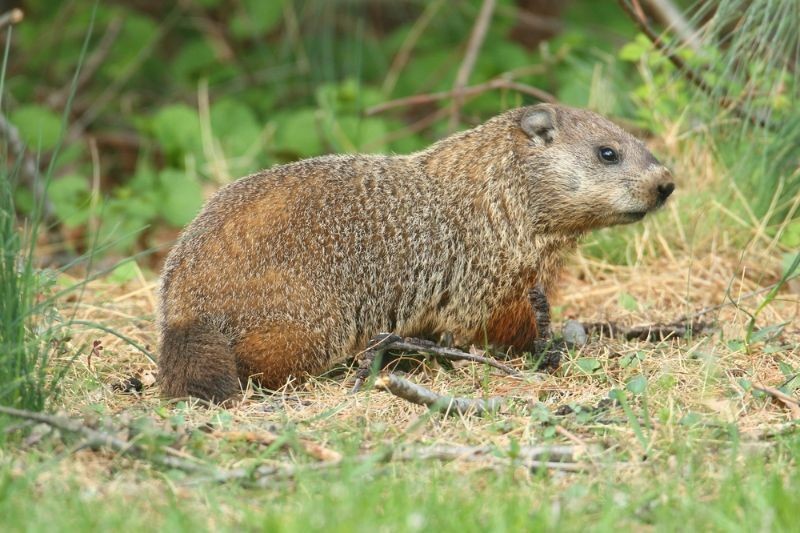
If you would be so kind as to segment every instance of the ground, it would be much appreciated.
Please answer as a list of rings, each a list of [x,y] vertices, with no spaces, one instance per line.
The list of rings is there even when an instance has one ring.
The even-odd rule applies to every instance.
[[[146,449],[143,459],[102,447],[86,447],[82,438],[54,434],[39,424],[26,439],[26,447],[3,451],[2,510],[30,527],[33,498],[40,526],[57,520],[67,529],[94,526],[228,527],[365,529],[374,525],[410,530],[432,527],[514,529],[521,525],[657,524],[676,524],[674,511],[691,510],[691,523],[725,529],[745,524],[760,528],[789,519],[780,505],[764,498],[760,517],[725,518],[751,490],[758,500],[770,490],[797,501],[798,476],[791,473],[800,442],[793,429],[800,409],[793,394],[800,365],[799,298],[793,281],[757,316],[758,333],[745,344],[748,321],[767,293],[753,293],[779,280],[781,267],[768,247],[692,256],[658,238],[660,223],[647,225],[632,249],[663,248],[632,266],[614,266],[579,253],[571,262],[554,303],[555,328],[567,317],[589,322],[612,321],[624,326],[672,321],[719,304],[726,304],[699,317],[714,324],[714,330],[694,337],[651,342],[592,337],[588,345],[570,354],[555,373],[534,373],[524,358],[507,361],[524,372],[519,378],[473,363],[451,365],[417,357],[402,366],[407,378],[439,393],[469,397],[504,397],[505,405],[496,416],[433,416],[427,409],[375,389],[348,396],[346,385],[353,372],[346,367],[294,389],[267,394],[251,391],[246,399],[228,409],[163,400],[151,379],[157,367],[126,340],[87,328],[68,341],[79,352],[62,384],[61,412]],[[80,302],[66,303],[62,313],[105,324],[154,352],[157,338],[154,323],[157,281],[141,275],[121,284],[101,280],[91,283]],[[167,445],[172,456],[227,471],[272,466],[224,483],[158,465],[152,460]],[[527,461],[530,446],[567,446],[566,457],[539,457],[542,463]],[[143,382],[142,392],[124,392],[118,387],[133,375]],[[758,390],[782,387],[786,400]],[[624,402],[607,400],[612,389],[623,391]],[[89,357],[94,340],[103,346]]]
[[[695,181],[684,196],[679,191],[664,210],[641,224],[592,234],[570,260],[552,305],[556,332],[567,318],[628,326],[698,319],[712,325],[710,331],[654,342],[593,336],[587,345],[568,354],[554,373],[536,373],[524,357],[503,361],[523,372],[514,377],[476,363],[453,364],[407,355],[394,370],[437,393],[472,398],[502,397],[501,412],[487,416],[443,416],[374,388],[350,396],[347,390],[354,371],[346,365],[301,386],[271,393],[249,390],[244,400],[228,408],[163,400],[153,382],[156,365],[130,341],[155,354],[156,274],[133,269],[94,281],[61,304],[62,317],[101,325],[128,339],[87,325],[76,327],[60,349],[67,372],[53,410],[122,443],[118,446],[40,424],[16,424],[2,437],[15,445],[0,448],[0,517],[16,530],[106,528],[320,530],[511,530],[544,528],[769,530],[797,528],[800,476],[797,471],[800,370],[800,283],[796,277],[771,294],[793,255],[756,218],[742,219],[712,193],[721,189],[706,155],[699,151],[675,156],[677,176],[692,174]],[[131,376],[141,381],[142,390],[131,392]]]

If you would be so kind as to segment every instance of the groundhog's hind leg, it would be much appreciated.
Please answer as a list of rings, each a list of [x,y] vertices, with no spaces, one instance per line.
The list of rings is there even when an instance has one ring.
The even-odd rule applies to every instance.
[[[233,348],[238,366],[239,377],[244,384],[251,378],[266,389],[275,390],[282,387],[291,380],[302,381],[309,375],[316,375],[328,369],[330,360],[324,338],[320,333],[311,331],[295,323],[278,323],[247,332],[236,342]]]
[[[191,396],[214,402],[223,402],[231,398],[240,391],[235,357],[228,341],[220,332],[201,323],[194,323],[187,326],[167,326],[162,333],[161,347],[159,359],[159,383],[164,394],[171,398]]]

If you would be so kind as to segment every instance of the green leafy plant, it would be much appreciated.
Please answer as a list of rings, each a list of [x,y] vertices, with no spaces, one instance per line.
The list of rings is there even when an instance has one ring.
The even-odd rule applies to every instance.
[[[44,197],[33,204],[30,217],[19,227],[12,185],[21,178],[25,146],[22,142],[14,155],[16,163],[12,165],[6,157],[0,167],[0,404],[33,410],[43,410],[48,400],[54,397],[65,368],[54,368],[52,364],[53,356],[59,354],[66,331],[66,326],[48,294],[54,283],[52,273],[35,269],[35,248],[39,230],[44,216]],[[45,145],[52,148],[56,159],[63,135],[51,131],[54,119],[59,125],[59,132],[63,130],[67,114],[59,121],[35,108],[26,108],[22,118],[40,126],[38,147]],[[4,93],[4,85],[11,33],[9,28],[0,78],[0,98]],[[41,186],[46,193],[53,166],[51,164],[41,183],[35,183],[39,176],[31,176],[34,188]],[[79,67],[73,80],[72,91],[67,103],[68,111],[78,74]],[[84,39],[79,66],[87,50],[88,39]]]

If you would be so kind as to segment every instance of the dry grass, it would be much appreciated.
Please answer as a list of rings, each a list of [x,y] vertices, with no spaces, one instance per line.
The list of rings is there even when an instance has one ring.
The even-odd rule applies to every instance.
[[[712,453],[730,439],[735,427],[743,444],[737,453],[770,446],[773,436],[792,426],[794,409],[789,404],[750,389],[751,383],[777,387],[787,382],[787,369],[800,373],[800,287],[795,279],[758,317],[759,327],[787,323],[778,339],[742,346],[750,313],[763,297],[747,295],[780,279],[781,252],[761,227],[709,223],[728,217],[723,206],[696,209],[680,194],[667,210],[630,233],[627,245],[631,266],[619,266],[579,253],[571,261],[554,304],[556,328],[564,318],[616,322],[625,325],[672,321],[706,307],[728,303],[703,317],[719,326],[713,335],[655,343],[597,338],[565,360],[557,373],[541,374],[526,370],[520,379],[472,363],[441,367],[434,361],[405,367],[410,379],[440,393],[471,397],[503,396],[511,399],[499,415],[485,418],[431,416],[426,409],[379,391],[367,391],[351,397],[347,393],[352,371],[345,369],[269,395],[251,390],[241,402],[225,410],[192,402],[172,403],[161,399],[155,385],[135,394],[116,391],[114,385],[135,374],[147,380],[157,369],[141,352],[120,339],[101,331],[77,330],[69,344],[79,352],[63,382],[62,409],[72,415],[107,420],[118,429],[145,422],[170,437],[175,455],[204,458],[226,468],[255,464],[304,465],[324,462],[333,452],[356,457],[388,446],[408,451],[436,445],[493,445],[504,451],[516,445],[565,444],[592,452],[577,458],[589,473],[612,464],[615,478],[635,482],[645,469],[653,473],[652,481],[679,471],[675,463],[676,446]],[[99,322],[155,351],[157,336],[154,323],[157,281],[140,276],[120,286],[104,281],[91,282],[82,300],[66,304],[63,313],[78,319]],[[114,458],[111,454],[82,450],[43,475],[43,480],[70,475],[87,491],[105,494],[151,494],[166,486],[177,497],[191,494],[191,487],[157,476],[146,462]],[[634,420],[617,404],[596,408],[612,389],[624,389],[631,377],[644,376],[648,385],[643,395],[628,394]],[[714,169],[703,153],[674,153],[679,163],[699,170],[698,188],[714,188]],[[472,473],[491,466],[492,462],[455,459],[440,468]],[[566,487],[577,474],[558,474],[555,484]],[[89,359],[90,348],[94,340],[102,341],[103,350]],[[508,363],[523,369],[525,362],[519,358]],[[645,426],[638,436],[635,421]]]
[[[209,424],[224,428],[208,435],[205,452],[221,455],[231,441],[231,432],[280,432],[289,427],[305,440],[333,449],[354,444],[362,453],[391,442],[407,446],[492,444],[507,450],[512,443],[599,444],[605,451],[590,461],[631,460],[646,453],[653,457],[670,453],[670,443],[693,429],[685,417],[691,413],[699,415],[704,431],[697,444],[714,442],[724,424],[736,424],[744,439],[759,440],[793,419],[787,404],[744,390],[747,382],[777,387],[787,380],[780,363],[800,372],[800,331],[797,319],[800,303],[795,285],[784,291],[759,317],[759,326],[788,323],[779,339],[742,348],[749,310],[755,309],[761,297],[741,297],[780,277],[780,264],[770,255],[726,253],[686,255],[677,249],[667,255],[628,267],[612,266],[578,255],[566,276],[558,299],[560,315],[590,321],[612,320],[625,325],[670,321],[692,311],[732,300],[741,302],[741,310],[730,304],[707,316],[720,326],[714,335],[656,343],[596,338],[564,362],[556,373],[545,375],[526,371],[523,378],[508,376],[471,363],[445,369],[432,361],[411,369],[410,379],[438,392],[470,397],[501,396],[513,399],[498,417],[431,417],[425,409],[376,390],[349,397],[346,384],[351,372],[315,379],[297,388],[289,386],[274,395],[248,391],[247,398],[227,411],[191,403],[174,406],[159,398],[157,387],[148,387],[140,394],[124,394],[112,386],[132,375],[154,374],[156,368],[137,350],[118,338],[94,331],[79,332],[71,342],[84,350],[74,363],[64,384],[63,408],[72,414],[86,413],[94,405],[118,419],[143,416],[168,427],[161,416],[179,412],[189,429]],[[139,278],[121,287],[95,281],[75,309],[77,318],[104,323],[152,349],[157,342],[154,321],[156,283]],[[623,388],[629,379],[642,373],[647,379],[646,401],[651,424],[646,451],[619,405],[588,415],[569,414],[544,421],[530,415],[538,404],[553,413],[563,406],[595,407],[614,388]],[[299,448],[275,456],[275,461],[317,460]],[[223,459],[230,467],[249,462],[247,445],[241,455],[225,455]],[[88,353],[92,340],[102,340],[104,350],[89,361]],[[619,301],[619,294],[632,295],[637,309],[622,308]],[[586,373],[579,363],[595,358],[599,366]],[[641,398],[632,400],[638,417],[644,416]],[[477,468],[481,463],[463,462],[458,468]],[[523,368],[522,359],[511,362]]]

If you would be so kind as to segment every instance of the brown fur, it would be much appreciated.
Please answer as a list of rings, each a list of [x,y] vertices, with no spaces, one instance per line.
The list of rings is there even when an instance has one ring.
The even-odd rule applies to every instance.
[[[166,396],[191,395],[220,402],[232,396],[249,377],[272,389],[321,371],[359,351],[376,333],[389,331],[405,336],[430,336],[448,332],[461,339],[529,350],[538,332],[525,294],[537,282],[549,291],[557,277],[564,253],[589,229],[634,221],[664,202],[655,189],[670,181],[670,176],[639,141],[595,113],[558,106],[542,105],[509,111],[476,128],[454,135],[412,156],[326,156],[277,167],[231,183],[211,199],[171,252],[162,275],[160,314],[161,339],[160,382]],[[611,146],[622,154],[618,165],[605,165],[596,154],[599,146]]]

